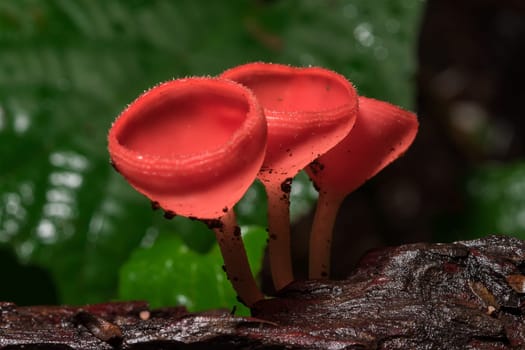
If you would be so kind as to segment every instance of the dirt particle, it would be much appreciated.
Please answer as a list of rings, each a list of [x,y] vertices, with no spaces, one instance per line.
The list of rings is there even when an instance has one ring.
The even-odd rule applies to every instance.
[[[202,222],[207,225],[209,229],[221,229],[223,228],[223,224],[221,220],[217,219],[203,219]]]
[[[284,180],[282,184],[281,182],[281,189],[284,193],[289,194],[291,191],[292,178],[288,178]]]
[[[317,159],[315,160],[309,164],[309,167],[313,174],[316,175],[324,170],[325,166]]]
[[[268,166],[263,166],[262,168],[261,166],[260,173],[267,173],[272,174],[274,170],[271,168],[266,167]]]
[[[156,210],[160,209],[160,204],[156,201],[151,201],[151,206],[152,210],[156,211]]]
[[[176,215],[175,212],[168,210],[166,211],[165,211],[163,216],[165,216],[163,217],[169,220],[173,219]]]
[[[221,210],[225,213],[229,212],[228,211],[228,207],[226,206]]]
[[[240,237],[241,235],[241,230],[239,226],[236,226],[234,230],[234,233],[233,233],[235,237]]]

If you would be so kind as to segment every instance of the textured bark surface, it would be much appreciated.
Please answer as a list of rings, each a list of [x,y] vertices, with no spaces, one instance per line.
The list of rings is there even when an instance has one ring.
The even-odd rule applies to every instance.
[[[291,285],[277,298],[259,302],[253,310],[254,318],[233,317],[227,312],[216,311],[195,314],[178,307],[150,310],[145,302],[111,303],[79,307],[19,307],[10,303],[0,303],[0,349],[44,348],[49,349],[233,349],[459,349],[525,349],[525,242],[514,238],[499,236],[491,236],[480,240],[441,244],[414,244],[377,250],[366,254],[351,275],[343,281],[315,281],[297,282]]]

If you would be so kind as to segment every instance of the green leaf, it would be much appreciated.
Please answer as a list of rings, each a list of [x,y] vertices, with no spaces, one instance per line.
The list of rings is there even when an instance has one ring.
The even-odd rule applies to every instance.
[[[181,305],[185,306],[191,311],[196,311],[219,308],[232,309],[234,306],[246,314],[246,309],[236,301],[236,293],[232,288],[222,268],[223,262],[221,254],[217,245],[206,254],[200,254],[188,248],[176,234],[161,234],[152,246],[137,249],[123,267],[120,272],[120,282],[119,295],[122,300],[147,300],[154,307]],[[260,227],[243,227],[243,238],[252,270],[257,275],[261,268],[263,252],[266,240],[266,232]]]

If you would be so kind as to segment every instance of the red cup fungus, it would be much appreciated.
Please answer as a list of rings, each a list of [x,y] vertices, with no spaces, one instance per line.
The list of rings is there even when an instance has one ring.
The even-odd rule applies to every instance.
[[[257,286],[250,270],[239,229],[236,223],[233,207],[253,182],[264,160],[267,134],[266,122],[260,104],[251,91],[243,86],[228,80],[216,78],[188,78],[170,81],[159,85],[144,93],[125,109],[113,124],[108,136],[110,158],[116,168],[134,188],[166,211],[170,215],[179,215],[201,219],[214,229],[224,259],[227,275],[242,301],[249,306],[264,297]]]
[[[277,64],[251,63],[238,66],[224,72],[221,77],[233,80],[246,86],[253,91],[263,107],[268,127],[268,139],[266,155],[258,177],[266,188],[268,203],[269,257],[275,290],[280,290],[293,280],[290,240],[289,201],[290,186],[293,177],[311,162],[334,146],[348,134],[354,123],[357,112],[357,94],[351,83],[341,75],[326,69],[316,67],[300,68]]]
[[[330,263],[330,254],[333,226],[338,209],[346,195],[352,192],[405,152],[415,138],[418,127],[417,115],[385,102],[365,97],[359,97],[359,112],[354,126],[347,136],[338,144],[307,167],[307,172],[319,190],[319,197],[310,238],[309,277],[317,279],[325,278],[329,275]]]
[[[227,70],[218,78],[190,78],[173,80],[159,85],[141,95],[120,114],[109,131],[108,146],[112,164],[136,190],[148,197],[156,207],[164,208],[166,217],[179,215],[202,220],[215,232],[224,260],[227,275],[242,301],[250,307],[263,297],[251,272],[233,208],[257,176],[265,187],[268,198],[269,257],[274,286],[278,292],[293,280],[291,257],[289,212],[291,181],[300,170],[305,169],[319,190],[319,197],[310,240],[310,278],[324,278],[328,276],[333,225],[339,206],[345,197],[405,152],[414,139],[419,126],[415,114],[385,102],[358,96],[350,82],[337,73],[318,67],[300,68],[277,64],[250,63]]]

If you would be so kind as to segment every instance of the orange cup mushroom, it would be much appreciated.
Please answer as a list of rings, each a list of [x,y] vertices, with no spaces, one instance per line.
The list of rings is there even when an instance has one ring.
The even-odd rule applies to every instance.
[[[418,123],[416,115],[389,103],[360,96],[359,101],[359,112],[354,126],[348,135],[337,145],[308,166],[306,170],[320,192],[310,238],[309,265],[309,277],[313,279],[322,279],[328,277],[330,268],[330,254],[333,228],[338,209],[344,198],[405,152],[412,143],[417,133]]]
[[[274,287],[277,291],[283,288],[293,280],[290,239],[289,198],[292,178],[315,159],[333,147],[348,134],[354,123],[357,112],[357,94],[351,83],[344,77],[332,71],[318,67],[300,68],[277,64],[259,63],[251,63],[238,66],[224,72],[221,77],[233,80],[246,86],[253,91],[263,107],[267,122],[268,130],[267,153],[258,177],[265,187],[268,199],[269,258]]]
[[[263,298],[251,272],[233,208],[255,179],[264,159],[267,135],[266,123],[262,109],[253,93],[242,85],[228,80],[216,78],[188,78],[170,81],[157,86],[144,93],[125,109],[112,125],[108,135],[109,151],[112,163],[127,181],[138,191],[162,208],[170,215],[179,215],[203,220],[214,230],[223,256],[227,275],[240,299],[248,306]]]

